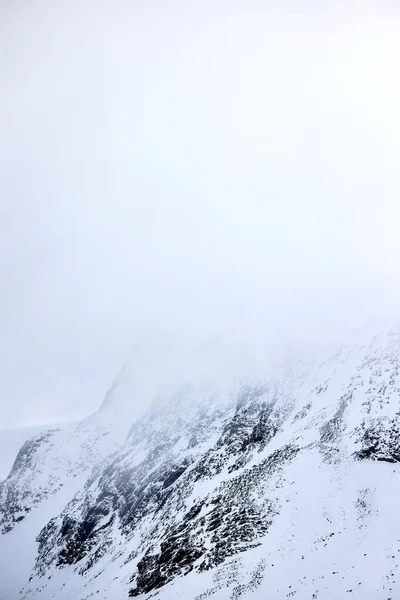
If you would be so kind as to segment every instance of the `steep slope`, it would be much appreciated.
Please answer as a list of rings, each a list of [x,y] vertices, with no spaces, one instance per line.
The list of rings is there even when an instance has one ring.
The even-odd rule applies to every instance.
[[[137,408],[133,408],[130,401],[137,391],[137,381],[125,364],[105,396],[102,406],[98,412],[81,421],[47,429],[43,428],[24,443],[17,455],[8,477],[0,484],[0,533],[8,533],[42,502],[55,494],[75,478],[80,475],[88,477],[95,466],[119,448],[123,444],[130,425],[141,415]]]
[[[124,443],[92,471],[74,497],[40,531],[35,567],[21,597],[28,599],[105,599],[158,596],[161,600],[176,598],[203,600],[213,596],[219,599],[304,598],[381,600],[399,597],[400,526],[396,519],[399,504],[400,416],[400,344],[398,332],[392,332],[356,349],[340,349],[328,361],[289,361],[272,375],[249,378],[219,376],[171,389],[133,424]]]
[[[70,479],[84,472],[88,474],[95,463],[99,460],[100,452],[106,448],[105,457],[109,452],[113,448],[103,444],[102,438],[110,435],[110,431],[102,427],[93,426],[90,421],[73,425],[69,425],[63,428],[51,429],[33,437],[24,444],[18,454],[11,471],[6,480],[0,484],[0,504],[2,508],[0,522],[1,532],[6,533],[14,528],[17,523],[21,521],[39,504],[58,491]]]
[[[47,430],[43,428],[23,444],[6,479],[0,485],[0,590],[7,600],[18,598],[20,589],[27,581],[34,564],[37,548],[36,537],[52,516],[60,512],[82,487],[96,465],[118,449],[124,441],[131,422],[136,418],[128,402],[123,408],[122,402],[128,382],[126,375],[122,370],[105,396],[121,407],[117,414],[114,405],[104,406],[99,412],[80,422],[67,424]]]

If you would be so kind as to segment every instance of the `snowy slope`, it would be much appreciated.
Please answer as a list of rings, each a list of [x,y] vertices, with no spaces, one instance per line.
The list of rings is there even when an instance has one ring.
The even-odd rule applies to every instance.
[[[0,481],[6,478],[11,470],[16,456],[22,445],[29,439],[42,432],[47,430],[49,426],[31,426],[33,427],[6,429],[0,431]]]
[[[395,330],[359,347],[338,349],[328,360],[287,360],[272,374],[258,368],[247,377],[237,371],[213,370],[213,374],[154,390],[155,402],[124,434],[119,413],[129,397],[128,385],[124,387],[124,403],[114,387],[117,405],[109,395],[101,410],[89,421],[39,442],[35,470],[27,469],[24,453],[14,467],[10,480],[33,507],[22,522],[16,522],[20,513],[6,507],[3,521],[16,527],[1,538],[17,540],[18,529],[25,527],[31,540],[29,561],[35,560],[29,582],[24,570],[22,598],[37,600],[104,599],[157,596],[160,600],[185,599],[271,599],[298,598],[384,600],[399,598],[400,525],[396,518],[399,506],[400,416],[400,337]],[[64,497],[60,488],[62,478],[76,479]],[[103,443],[118,430],[118,441]],[[89,456],[85,470],[80,467],[83,455]],[[53,441],[56,435],[63,449]],[[38,533],[38,545],[31,539]],[[65,453],[69,458],[60,464]]]
[[[28,579],[34,564],[37,551],[37,535],[52,517],[59,513],[82,487],[96,465],[118,449],[124,441],[131,422],[135,420],[136,416],[129,405],[121,406],[117,416],[115,412],[115,406],[103,406],[99,412],[80,422],[60,425],[49,429],[37,427],[32,430],[32,437],[24,443],[17,454],[11,469],[6,479],[0,483],[0,583],[0,599],[11,600],[19,597],[19,592],[22,586]],[[121,371],[105,397],[114,399],[116,405],[120,404],[125,392],[126,379]],[[10,435],[4,434],[4,440],[10,439]]]

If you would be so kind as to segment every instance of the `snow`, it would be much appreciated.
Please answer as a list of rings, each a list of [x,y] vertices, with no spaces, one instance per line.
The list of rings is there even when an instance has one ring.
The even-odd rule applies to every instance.
[[[6,600],[18,600],[21,587],[27,582],[34,565],[38,546],[36,539],[42,528],[48,523],[50,519],[57,515],[85,483],[87,476],[86,472],[64,481],[62,488],[52,496],[44,501],[15,528],[6,535],[0,536],[0,577],[2,597]]]
[[[29,494],[41,490],[43,497],[13,530],[0,537],[0,600],[16,600],[22,587],[22,600],[125,599],[137,572],[137,565],[147,552],[156,557],[174,525],[179,525],[188,509],[222,495],[231,483],[252,473],[263,474],[252,480],[248,499],[261,509],[271,505],[270,524],[247,550],[225,558],[223,563],[207,571],[198,572],[199,558],[188,575],[179,574],[157,591],[157,600],[206,600],[213,597],[219,600],[344,600],[397,600],[400,596],[400,522],[397,518],[400,506],[400,463],[371,460],[356,460],[354,453],[362,447],[361,431],[378,422],[382,438],[390,433],[390,425],[400,420],[400,346],[398,337],[381,335],[367,345],[338,351],[326,360],[292,363],[280,373],[276,373],[257,397],[246,400],[254,410],[242,414],[246,435],[258,421],[263,403],[272,407],[268,423],[276,429],[264,447],[244,446],[245,438],[221,443],[237,412],[236,400],[244,385],[255,378],[225,380],[216,369],[209,381],[198,380],[190,387],[185,374],[181,389],[170,387],[164,405],[155,389],[156,406],[140,416],[123,408],[138,385],[137,364],[131,390],[128,366],[123,369],[121,381],[112,387],[101,410],[89,419],[55,433],[48,445],[43,445],[31,470],[18,476],[17,484]],[[71,516],[79,523],[88,507],[97,506],[103,490],[114,493],[121,506],[130,496],[119,490],[119,483],[144,473],[144,490],[165,469],[179,466],[188,463],[163,504],[145,512],[131,531],[122,529],[118,509],[110,528],[108,512],[95,526],[102,532],[93,549],[75,564],[56,567],[56,559],[64,541],[57,536],[64,516]],[[44,572],[34,571],[32,581],[28,582],[37,554],[36,535],[55,516],[55,545],[43,564]],[[256,470],[275,453],[287,447],[296,448],[298,452],[269,471]],[[191,479],[202,460],[211,456],[208,465],[221,467]],[[198,532],[206,551],[212,551],[213,543],[206,527]],[[203,504],[197,518],[210,518],[214,504]],[[88,562],[103,544],[108,550],[88,569]],[[246,461],[236,466],[239,457]]]
[[[26,428],[0,430],[0,482],[7,477],[12,467],[18,452],[22,445],[30,438],[48,429],[48,426],[35,426]]]

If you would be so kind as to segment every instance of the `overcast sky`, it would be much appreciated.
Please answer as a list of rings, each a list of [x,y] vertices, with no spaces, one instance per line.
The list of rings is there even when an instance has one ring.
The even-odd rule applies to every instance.
[[[400,317],[400,172],[400,23],[397,2],[223,0],[73,1],[47,2],[2,0],[0,7],[0,278],[0,428],[76,418],[95,410],[120,366],[143,339],[183,333],[193,341],[219,330],[274,335],[321,337],[378,317]]]

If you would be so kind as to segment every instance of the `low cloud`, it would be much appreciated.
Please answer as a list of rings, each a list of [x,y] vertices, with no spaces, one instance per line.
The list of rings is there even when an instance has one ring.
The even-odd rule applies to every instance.
[[[158,3],[67,3],[34,2],[17,4],[5,1],[1,8],[2,77],[0,100],[2,118],[0,256],[2,291],[0,302],[1,419],[5,427],[79,417],[99,407],[104,392],[126,358],[146,340],[183,338],[189,347],[216,336],[249,342],[266,339],[318,343],[326,339],[339,340],[370,323],[397,319],[400,285],[399,197],[400,121],[400,90],[396,75],[399,49],[397,8],[381,3],[337,3],[330,11],[306,2],[302,10],[272,2]]]

